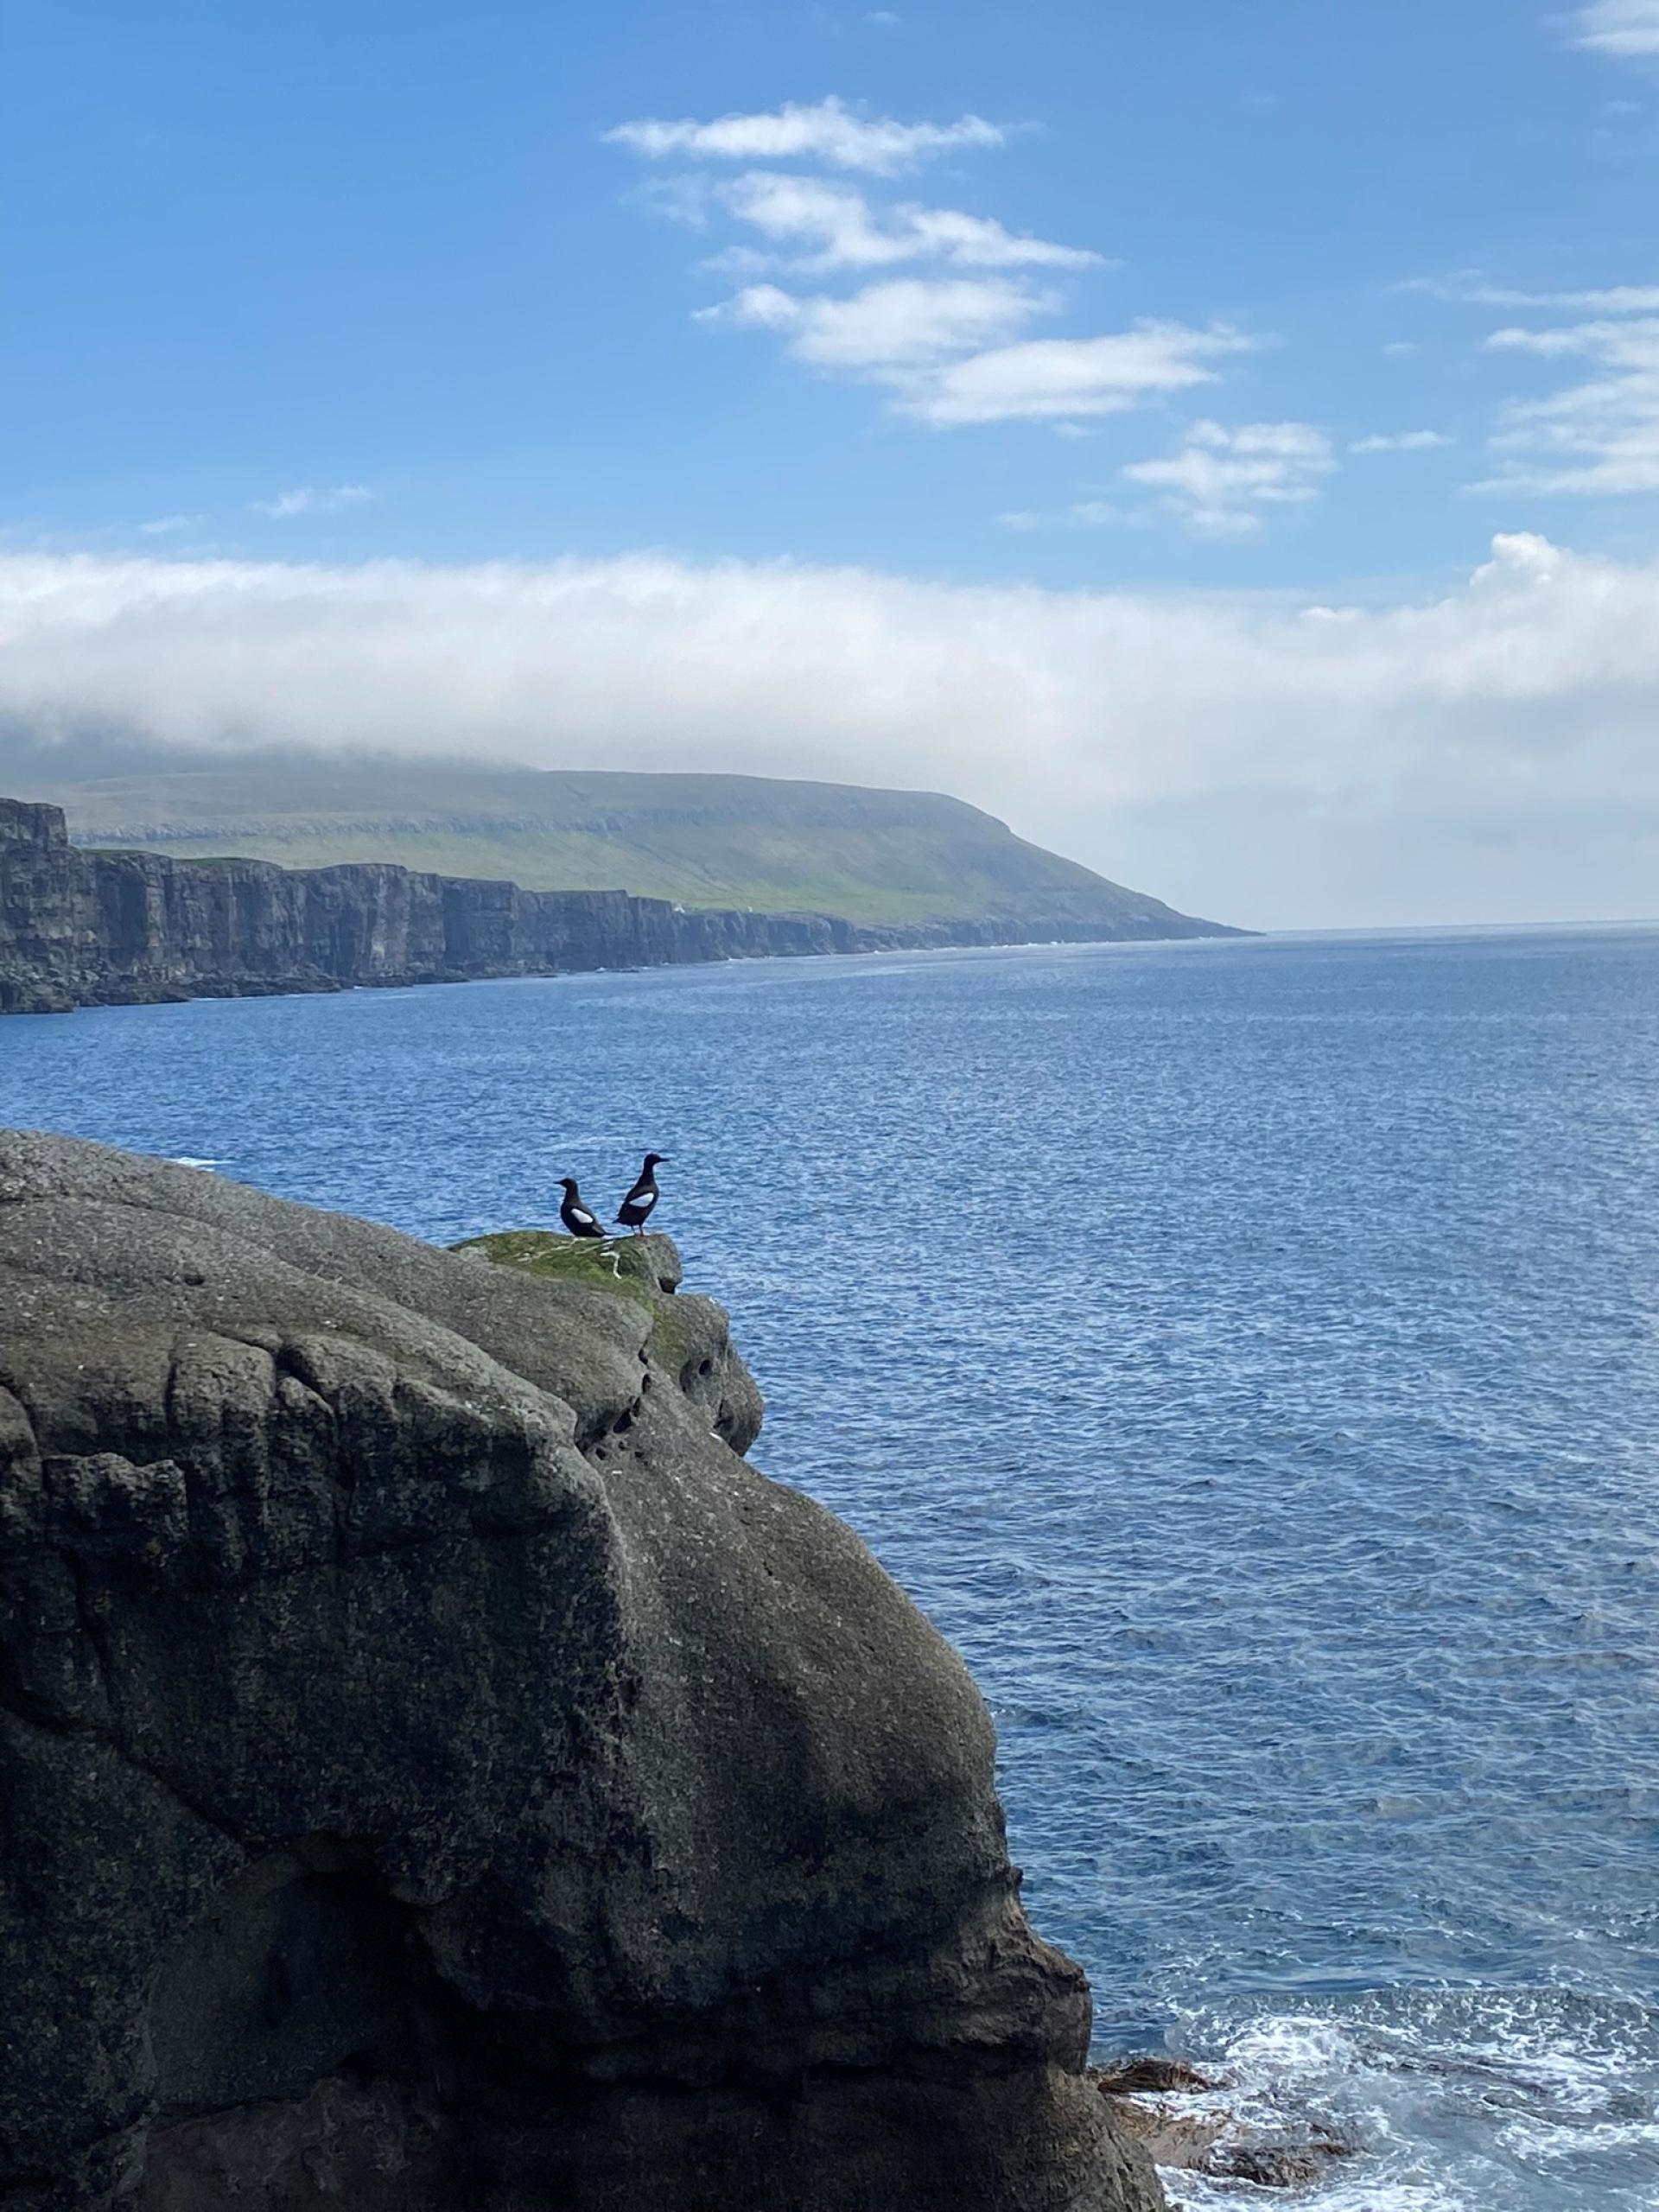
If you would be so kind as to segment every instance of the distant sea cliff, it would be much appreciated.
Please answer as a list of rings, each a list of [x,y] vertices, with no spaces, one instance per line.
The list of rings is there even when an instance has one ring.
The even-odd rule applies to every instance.
[[[505,880],[448,877],[384,862],[353,862],[304,870],[250,859],[177,860],[153,851],[105,850],[73,846],[60,808],[0,798],[0,1013],[60,1012],[86,1005],[157,1002],[202,996],[259,995],[733,960],[939,947],[1230,935],[1236,932],[1163,909],[1156,917],[1112,921],[1064,916],[869,925],[821,914],[694,909],[617,890],[529,891]]]

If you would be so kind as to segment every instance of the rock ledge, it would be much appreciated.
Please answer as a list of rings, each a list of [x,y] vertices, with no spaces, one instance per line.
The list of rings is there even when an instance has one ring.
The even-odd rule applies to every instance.
[[[1006,1854],[988,1719],[963,1667],[839,1522],[746,1463],[760,1405],[716,1306],[683,1293],[667,1240],[639,1239],[607,1282],[580,1280],[549,1247],[451,1254],[181,1168],[65,1140],[0,1134],[0,2204],[8,2212],[201,2212],[350,2203],[355,2212],[1154,2212],[1158,2183],[1083,2075],[1090,2009],[1083,1974],[1029,1929]]]

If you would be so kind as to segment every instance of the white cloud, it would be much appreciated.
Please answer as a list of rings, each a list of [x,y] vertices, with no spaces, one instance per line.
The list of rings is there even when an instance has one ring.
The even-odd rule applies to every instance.
[[[1126,411],[1161,396],[1217,381],[1211,361],[1249,348],[1252,341],[1225,329],[1200,331],[1173,324],[1142,322],[1126,333],[1093,339],[1009,341],[1036,316],[1056,310],[1058,301],[1007,278],[892,279],[867,286],[849,297],[794,295],[773,284],[751,285],[702,317],[783,333],[793,356],[810,365],[849,374],[890,388],[899,411],[938,427],[1012,420],[1054,421]]]
[[[938,586],[856,569],[725,563],[698,567],[661,557],[435,568],[391,561],[353,566],[32,556],[0,558],[0,715],[136,725],[194,744],[308,742],[559,766],[742,771],[949,790],[1012,819],[1020,830],[1192,908],[1266,924],[1651,912],[1659,902],[1659,564],[1622,564],[1512,537],[1472,580],[1439,596],[1308,615],[1300,597]]]
[[[1255,341],[1224,327],[1200,330],[1173,323],[1146,321],[1123,333],[1095,338],[1031,340],[982,352],[948,365],[912,389],[904,402],[906,411],[936,425],[957,425],[1007,420],[1054,421],[1124,412],[1159,397],[1217,381],[1212,360],[1252,349]]]
[[[1650,314],[1659,310],[1659,285],[1624,285],[1588,289],[1541,291],[1496,285],[1472,273],[1443,279],[1415,280],[1402,289],[1422,292],[1451,303],[1526,309],[1557,309],[1609,315]]]
[[[809,365],[851,372],[906,387],[943,356],[987,345],[1020,327],[1046,307],[1044,300],[1007,279],[894,280],[872,284],[849,297],[794,296],[773,285],[752,286],[705,315],[788,334],[791,353]]]
[[[1147,518],[1099,499],[1079,500],[1056,514],[1037,511],[1018,510],[1002,513],[996,518],[1002,526],[1023,531],[1048,527],[1096,527],[1110,524],[1136,525]]]
[[[270,519],[288,519],[308,514],[327,514],[372,500],[376,495],[372,488],[362,484],[349,483],[331,486],[301,486],[279,493],[270,500],[253,502],[253,510]]]
[[[1511,401],[1503,410],[1494,447],[1510,458],[1499,476],[1478,488],[1579,494],[1629,494],[1659,491],[1659,319],[1598,321],[1545,330],[1505,329],[1491,334],[1491,347],[1547,358],[1580,357],[1595,363],[1603,372],[1542,399]]]
[[[887,118],[861,118],[833,95],[812,106],[790,103],[772,112],[728,115],[713,121],[646,119],[626,123],[606,134],[607,139],[652,159],[671,156],[751,161],[808,158],[824,162],[833,168],[893,175],[950,149],[1001,146],[1007,137],[1005,130],[970,113],[949,124],[907,124]]]
[[[972,276],[892,278],[846,295],[793,289],[776,282],[747,283],[733,298],[698,312],[698,319],[768,329],[784,336],[795,359],[887,387],[896,410],[935,426],[1039,420],[1075,435],[1085,421],[1217,381],[1215,362],[1256,343],[1233,330],[1147,319],[1107,336],[1033,340],[1028,326],[1062,305],[1059,296],[991,271],[1069,271],[1102,265],[1095,251],[1014,232],[995,218],[910,201],[877,207],[860,188],[822,177],[756,169],[723,183],[683,180],[659,204],[700,230],[717,206],[768,241],[772,260],[748,245],[728,245],[704,266],[742,278],[866,272],[925,260],[979,273]],[[835,100],[715,123],[631,123],[609,135],[649,155],[699,153],[731,158],[807,154],[837,166],[890,172],[944,143],[1000,143],[1003,131],[972,116],[948,127],[863,120]]]
[[[709,229],[712,206],[717,205],[717,187],[706,175],[695,172],[648,176],[630,194],[633,203],[695,232],[702,232]]]
[[[1513,326],[1491,334],[1486,343],[1494,349],[1530,353],[1546,358],[1594,353],[1608,359],[1644,356],[1659,323],[1646,321],[1590,323],[1535,330]]]
[[[175,534],[181,531],[199,526],[206,518],[203,515],[177,513],[140,522],[137,526],[141,534],[152,537]]]
[[[1257,423],[1229,428],[1211,420],[1192,424],[1179,453],[1169,458],[1130,465],[1121,471],[1126,480],[1160,491],[1165,505],[1194,533],[1212,538],[1252,535],[1262,528],[1261,507],[1312,501],[1337,465],[1328,435],[1313,426],[1299,423]]]
[[[1554,308],[1613,315],[1652,314],[1659,310],[1659,285],[1628,285],[1573,292],[1536,295],[1490,293],[1487,304],[1529,308]]]
[[[877,217],[863,194],[850,187],[787,174],[753,172],[721,188],[720,199],[730,211],[776,244],[805,251],[799,266],[815,271],[881,266],[933,257],[961,266],[1079,268],[1099,263],[1097,253],[1012,233],[995,220],[957,211],[905,205]]]
[[[1577,44],[1624,59],[1659,55],[1659,0],[1591,0],[1591,4],[1580,8],[1574,19]]]
[[[788,247],[810,249],[806,265],[817,270],[874,267],[910,257],[911,246],[877,223],[863,194],[853,188],[812,177],[754,171],[722,188],[721,200],[738,219],[760,230],[768,239]]]
[[[1376,434],[1350,442],[1349,453],[1361,455],[1417,452],[1447,447],[1454,442],[1443,433],[1426,429],[1395,434]]]

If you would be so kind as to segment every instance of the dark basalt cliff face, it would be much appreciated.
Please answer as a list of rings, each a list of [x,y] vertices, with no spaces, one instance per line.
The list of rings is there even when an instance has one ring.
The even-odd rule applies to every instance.
[[[483,977],[954,944],[1087,940],[1110,934],[1167,935],[1166,925],[1118,931],[1074,919],[1020,925],[992,921],[866,926],[829,917],[694,910],[617,891],[527,892],[505,880],[453,879],[374,861],[298,871],[257,861],[175,861],[156,853],[85,850],[70,845],[60,809],[0,798],[0,1012],[53,1012],[82,1005],[455,981]],[[1192,924],[1190,934],[1214,934],[1212,925]]]
[[[88,1143],[0,1134],[0,2202],[10,2212],[295,2212],[327,2204],[388,2212],[1155,2212],[1157,2182],[1082,2075],[1090,2009],[1083,1975],[1028,1928],[1006,1855],[988,1719],[963,1667],[843,1526],[746,1462],[761,1408],[716,1306],[681,1294],[672,1245],[644,1238],[554,1281]]]

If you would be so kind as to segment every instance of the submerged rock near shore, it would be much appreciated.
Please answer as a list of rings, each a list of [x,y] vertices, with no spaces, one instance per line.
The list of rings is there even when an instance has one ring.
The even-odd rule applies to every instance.
[[[0,1135],[0,2204],[9,2212],[200,2212],[344,2204],[367,2212],[1155,2212],[1158,2183],[1084,2074],[1090,2006],[1082,1973],[1030,1930],[1006,1854],[988,1716],[961,1662],[834,1517],[747,1464],[760,1402],[713,1303],[683,1293],[666,1238],[587,1255],[534,1236],[447,1254],[378,1226],[308,1211],[189,1170],[62,1139]]]

